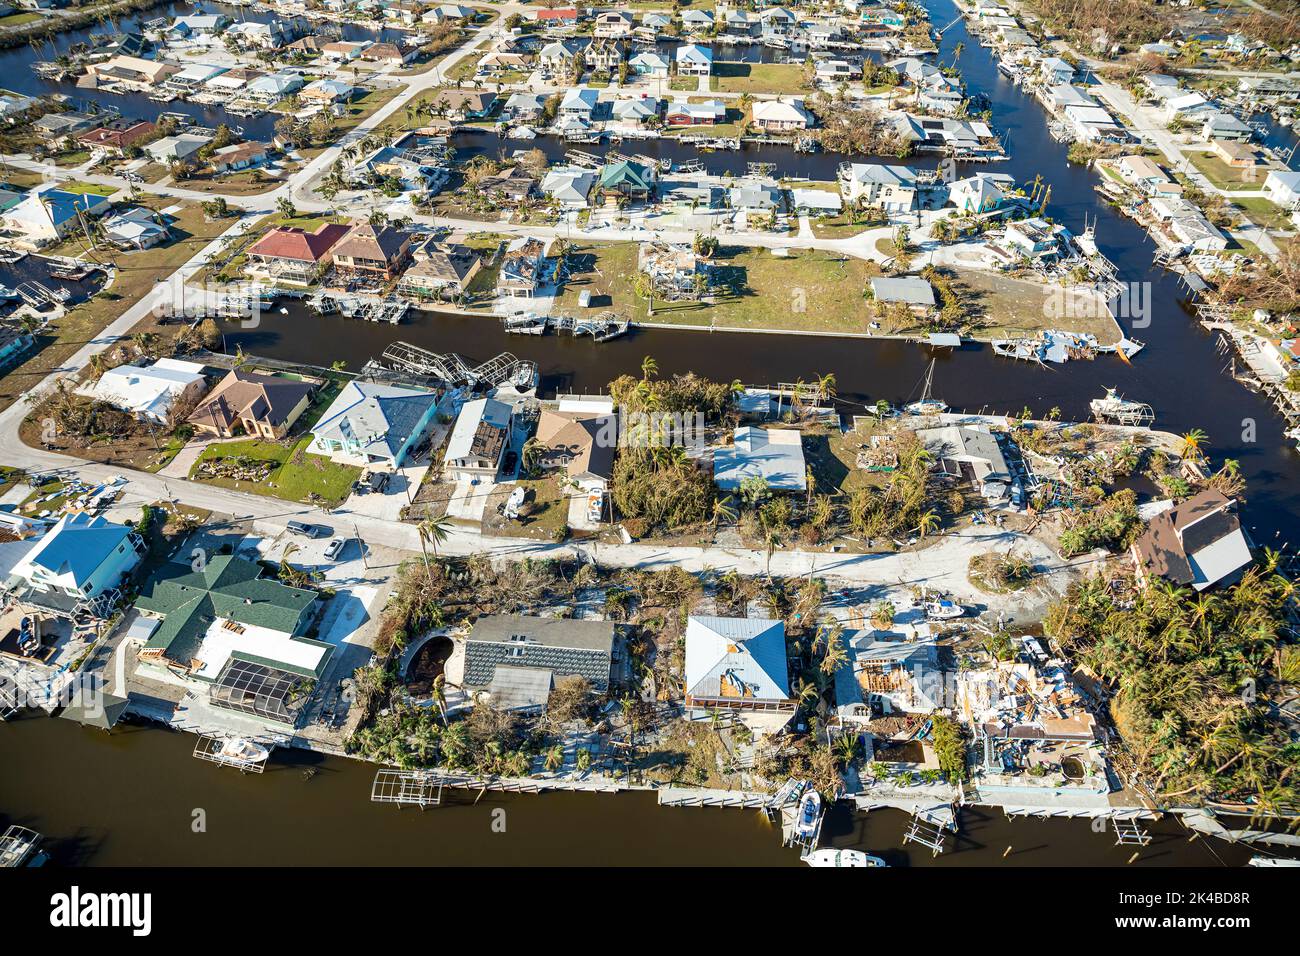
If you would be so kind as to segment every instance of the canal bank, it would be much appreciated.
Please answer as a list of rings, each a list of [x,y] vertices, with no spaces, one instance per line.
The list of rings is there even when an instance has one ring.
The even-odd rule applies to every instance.
[[[446,791],[444,805],[421,812],[370,803],[373,765],[299,750],[276,750],[266,774],[244,775],[193,759],[194,737],[145,725],[121,725],[109,735],[59,718],[29,716],[5,724],[0,735],[0,763],[8,769],[0,778],[0,825],[22,824],[46,835],[55,865],[129,866],[414,865],[667,865],[798,866],[797,852],[781,847],[780,832],[757,810],[658,807],[653,792],[511,794]],[[963,807],[960,830],[937,859],[924,849],[901,844],[909,816],[895,809],[856,813],[840,804],[826,817],[823,845],[868,850],[895,866],[1124,866],[1135,848],[1115,845],[1113,832],[1096,832],[1088,820],[1009,820],[990,808]],[[1153,838],[1132,866],[1241,866],[1252,854],[1247,848],[1191,836],[1177,820],[1166,818],[1146,825]],[[506,832],[493,827],[503,809]],[[193,827],[199,810],[204,830]]]

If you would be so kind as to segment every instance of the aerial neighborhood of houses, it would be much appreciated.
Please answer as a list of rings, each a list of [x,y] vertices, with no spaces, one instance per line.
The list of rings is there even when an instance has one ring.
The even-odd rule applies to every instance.
[[[1211,805],[1286,816],[1298,808],[1282,738],[1298,733],[1294,707],[1263,705],[1238,727],[1227,702],[1243,680],[1281,702],[1296,689],[1295,600],[1287,557],[1261,539],[1279,493],[1258,511],[1246,482],[1292,482],[1300,440],[1300,182],[1292,123],[1300,120],[1300,37],[1278,37],[1270,16],[1161,3],[1147,24],[1082,25],[1046,4],[959,0],[947,26],[913,0],[578,6],[409,0],[268,0],[122,13],[111,28],[80,22],[56,0],[32,0],[0,21],[29,65],[0,95],[0,721],[30,707],[109,729],[128,718],[194,731],[197,758],[257,772],[284,746],[374,762],[374,801],[433,806],[445,785],[507,790],[655,788],[660,804],[761,807],[814,866],[827,802],[905,811],[908,842],[941,854],[969,802],[1015,815],[1109,820],[1118,844],[1150,842],[1143,823],[1170,809],[1213,835]],[[1271,458],[1187,421],[1235,398],[1253,420],[1275,410]],[[1088,362],[1152,397],[1078,386],[1077,366]],[[1228,720],[1247,739],[1238,765],[1206,743]],[[1214,366],[1226,383],[1181,380]],[[33,23],[74,35],[47,44]]]

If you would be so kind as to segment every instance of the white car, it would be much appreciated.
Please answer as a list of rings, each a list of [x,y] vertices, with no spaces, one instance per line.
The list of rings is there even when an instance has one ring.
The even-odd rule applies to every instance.
[[[599,523],[604,519],[604,493],[601,491],[594,491],[589,494],[587,504],[587,521],[594,524]]]
[[[337,559],[342,552],[346,543],[346,539],[340,538],[335,538],[329,542],[324,552],[325,559],[332,560]]]

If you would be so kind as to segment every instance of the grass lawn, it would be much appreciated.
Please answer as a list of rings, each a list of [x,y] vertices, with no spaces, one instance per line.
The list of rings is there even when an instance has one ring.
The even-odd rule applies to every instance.
[[[728,61],[714,63],[713,89],[720,92],[793,94],[807,91],[804,79],[803,66],[797,64],[741,63]]]
[[[161,209],[181,205],[171,224],[174,238],[165,245],[127,254],[114,250],[97,250],[87,258],[92,261],[111,262],[117,266],[116,276],[111,286],[88,301],[77,305],[38,337],[37,347],[24,362],[11,369],[0,380],[0,408],[6,407],[24,392],[66,361],[87,342],[93,340],[104,328],[152,291],[156,280],[170,275],[230,226],[230,219],[207,223],[198,204],[179,202],[171,197],[142,196],[139,204]],[[66,244],[53,252],[68,255],[78,255],[84,252],[83,244]],[[135,331],[158,330],[156,320],[151,316]]]
[[[1292,224],[1288,213],[1269,200],[1262,197],[1235,198],[1230,201],[1242,209],[1249,220],[1253,223],[1266,229],[1284,229],[1291,228]]]
[[[190,479],[231,489],[304,503],[314,500],[334,507],[346,498],[362,470],[358,467],[336,464],[326,457],[307,453],[310,435],[304,435],[292,444],[252,439],[216,444],[205,449],[191,472]],[[266,482],[251,482],[219,477],[199,477],[200,462],[238,456],[279,463]]]
[[[119,191],[118,187],[102,185],[80,181],[69,181],[62,184],[61,188],[71,192],[107,197]]]
[[[556,478],[549,477],[537,480],[521,480],[515,484],[504,484],[495,488],[485,507],[482,525],[485,534],[523,537],[538,540],[554,541],[567,526],[568,500],[564,495]],[[498,506],[504,503],[517,485],[529,489],[528,502],[533,510],[520,519],[510,520],[497,513]]]
[[[1185,154],[1196,168],[1209,179],[1212,184],[1219,188],[1233,190],[1262,189],[1263,183],[1268,171],[1259,167],[1239,168],[1230,166],[1218,157],[1208,152],[1197,152],[1188,150]]]
[[[0,18],[0,29],[22,26],[39,21],[43,19],[41,15],[36,13],[13,13]]]
[[[762,248],[723,247],[713,261],[718,282],[733,288],[716,292],[713,304],[701,302],[656,302],[653,315],[649,315],[648,302],[634,294],[637,256],[636,243],[599,243],[579,246],[571,260],[573,277],[557,301],[558,310],[580,314],[576,303],[582,290],[592,291],[592,310],[609,309],[636,321],[730,328],[855,332],[865,331],[867,313],[862,293],[871,276],[879,274],[876,264],[855,259],[843,261],[819,250],[800,250],[783,259]]]

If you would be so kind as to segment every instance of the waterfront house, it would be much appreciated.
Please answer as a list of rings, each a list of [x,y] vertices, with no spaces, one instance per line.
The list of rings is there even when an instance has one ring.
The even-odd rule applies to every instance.
[[[798,21],[794,14],[782,7],[772,7],[760,12],[759,17],[761,31],[764,36],[788,36],[794,29]]]
[[[551,692],[561,680],[576,676],[584,679],[595,694],[603,694],[609,689],[614,658],[615,626],[612,622],[517,615],[485,615],[475,621],[465,643],[464,685],[473,695],[486,694],[495,708],[513,711],[532,711],[545,709]]]
[[[670,103],[665,110],[664,119],[667,125],[674,126],[714,125],[725,120],[726,108],[722,101],[714,98],[701,102],[692,102],[685,100],[677,100]]]
[[[320,106],[328,106],[338,103],[346,103],[350,101],[356,89],[349,83],[340,79],[322,78],[311,83],[301,89],[298,93],[299,99],[309,104]]]
[[[354,224],[330,251],[336,269],[342,273],[390,280],[395,278],[409,257],[411,238],[408,234],[386,225],[376,226],[365,220]]]
[[[638,245],[638,272],[647,276],[658,294],[675,299],[698,299],[701,292],[709,287],[710,271],[707,262],[697,255],[689,243],[673,244],[661,242],[649,242]]]
[[[138,653],[139,673],[169,682],[179,680],[207,689],[209,703],[286,728],[295,726],[309,695],[301,692],[306,684],[322,679],[334,647],[306,636],[322,606],[315,590],[293,587],[263,576],[260,564],[231,555],[214,555],[198,568],[182,563],[167,563],[149,579],[135,605],[148,636]]]
[[[620,39],[630,36],[634,27],[634,20],[632,14],[626,11],[618,10],[609,10],[596,15],[593,25],[593,35],[595,39]]]
[[[611,481],[618,435],[616,417],[580,412],[562,412],[542,409],[534,440],[539,450],[539,465],[544,471],[564,470],[567,480],[584,492],[605,491]]]
[[[14,567],[11,578],[21,601],[66,614],[101,598],[115,599],[116,593],[147,552],[145,543],[130,527],[84,512],[67,513],[29,549]]]
[[[688,619],[685,641],[685,706],[692,717],[700,717],[717,710],[741,715],[747,712],[770,712],[787,716],[796,710],[790,694],[784,623],[780,620],[691,615]]]
[[[444,472],[455,480],[495,479],[510,441],[514,409],[509,403],[490,398],[484,398],[465,403],[461,408],[449,438],[444,456]]]
[[[908,212],[914,208],[917,200],[917,178],[915,170],[905,166],[876,163],[842,163],[837,171],[842,195],[847,202],[878,207],[888,214]]]
[[[762,478],[771,491],[802,492],[807,489],[807,473],[800,432],[796,429],[767,428],[744,426],[735,429],[732,444],[718,448],[714,453],[714,483],[725,491],[738,491],[745,479]]]
[[[309,382],[284,376],[233,369],[195,406],[187,421],[200,433],[222,438],[232,438],[240,431],[247,436],[273,440],[283,439],[301,415],[310,405],[316,386]]]
[[[514,298],[531,298],[539,291],[554,284],[557,278],[559,263],[546,255],[546,245],[542,240],[528,237],[519,237],[508,243],[502,256],[497,282],[498,294]]]
[[[196,157],[197,153],[211,141],[210,136],[182,133],[161,138],[149,143],[143,147],[144,152],[157,163],[166,164],[178,161],[185,163]]]
[[[607,200],[621,197],[633,200],[644,200],[649,198],[654,188],[654,174],[652,168],[626,159],[602,166],[596,185],[596,193],[598,197]]]
[[[611,112],[614,120],[625,125],[640,126],[648,123],[658,115],[659,102],[657,98],[645,96],[627,98],[621,98],[614,101]]]
[[[1059,257],[1063,251],[1063,240],[1067,234],[1065,227],[1037,217],[1012,222],[1007,225],[1003,239],[1004,243],[1016,253],[1026,258],[1037,261],[1044,260],[1051,261]]]
[[[755,101],[751,108],[753,125],[760,130],[775,133],[806,130],[814,126],[816,121],[812,114],[805,108],[802,98],[794,97],[785,99]]]
[[[657,53],[651,49],[647,49],[628,60],[628,65],[632,72],[640,77],[667,77],[669,68],[668,58],[661,53]]]
[[[417,47],[404,48],[395,43],[387,42],[372,43],[361,54],[361,60],[392,66],[401,67],[415,59],[419,52]]]
[[[1046,57],[1039,64],[1039,74],[1042,81],[1049,86],[1073,83],[1075,68],[1068,62],[1058,57]]]
[[[159,213],[146,207],[130,207],[106,216],[102,221],[101,229],[105,238],[117,248],[125,250],[141,250],[155,246],[170,238],[170,229]]]
[[[245,95],[252,99],[265,105],[272,105],[303,88],[306,83],[300,74],[289,72],[281,72],[255,78],[246,85]]]
[[[1161,167],[1148,157],[1139,155],[1126,155],[1115,161],[1114,167],[1124,181],[1148,196],[1156,195],[1166,192],[1172,181],[1168,175]]]
[[[32,125],[41,138],[52,146],[59,147],[65,144],[68,140],[94,129],[104,121],[104,117],[73,111],[48,113],[35,121]]]
[[[348,226],[335,223],[323,223],[310,233],[300,228],[280,226],[270,230],[247,250],[248,273],[260,274],[272,279],[304,283],[312,281],[332,260],[331,250],[350,231]]]
[[[92,193],[75,193],[56,188],[53,184],[42,184],[25,194],[22,200],[0,213],[0,225],[14,232],[25,242],[38,246],[63,239],[75,232],[83,232],[83,218],[102,216],[111,210],[112,204],[107,197]]]
[[[1247,143],[1252,140],[1254,133],[1250,126],[1233,114],[1226,112],[1217,112],[1207,116],[1201,129],[1200,137],[1204,140],[1211,141],[1233,141],[1241,143]]]
[[[935,308],[935,299],[933,289],[929,282],[917,276],[908,276],[892,277],[882,276],[871,278],[870,283],[872,296],[876,301],[887,305],[898,304],[905,306],[914,314],[920,316],[928,315]]]
[[[163,85],[163,89],[181,96],[187,96],[199,91],[214,78],[227,71],[226,67],[207,64],[191,64],[168,76]]]
[[[500,101],[496,94],[488,91],[462,90],[443,90],[438,93],[435,102],[437,110],[446,118],[455,122],[473,121],[485,119]]]
[[[548,74],[558,76],[568,75],[572,71],[577,55],[574,49],[568,43],[560,41],[553,41],[542,48],[538,56],[538,61],[543,71]]]
[[[776,187],[753,182],[742,182],[728,191],[728,204],[731,209],[750,215],[766,215],[782,209],[781,191]]]
[[[682,11],[680,15],[683,27],[686,32],[694,34],[706,33],[712,30],[714,23],[714,18],[711,11],[689,9]]]
[[[1012,471],[997,435],[986,425],[977,425],[950,425],[918,430],[916,436],[931,458],[933,467],[942,474],[969,482],[978,491],[982,491],[988,482],[1008,483],[1013,479]]]
[[[713,68],[713,54],[710,47],[699,44],[687,44],[677,47],[675,55],[678,76],[710,76]]]
[[[722,27],[723,33],[738,37],[753,37],[758,35],[761,26],[758,17],[748,11],[736,9],[728,9],[723,16]]]
[[[231,19],[223,14],[194,14],[178,17],[174,20],[168,34],[175,38],[183,39],[201,36],[214,36],[222,32],[232,23]]]
[[[359,59],[371,41],[334,41],[322,45],[321,54],[323,59],[339,63],[344,63]]]
[[[430,241],[420,247],[414,257],[414,262],[402,275],[397,288],[400,294],[423,300],[451,297],[465,294],[474,278],[482,270],[482,259],[476,251],[466,246]]]
[[[920,640],[914,640],[912,635],[894,631],[850,629],[838,636],[847,653],[834,674],[836,714],[843,722],[866,723],[872,720],[878,708],[886,716],[893,714],[928,714],[948,705],[937,644],[928,633]]]
[[[252,21],[246,21],[234,24],[227,30],[227,35],[234,38],[242,48],[256,50],[278,50],[287,46],[297,39],[299,31],[293,21],[273,20],[267,23]]]
[[[982,215],[1008,209],[1012,202],[1011,192],[1014,188],[1014,177],[1004,174],[978,172],[971,176],[948,185],[948,202],[955,206],[961,214]]]
[[[537,186],[537,182],[530,173],[519,165],[515,165],[483,177],[479,182],[477,187],[481,194],[492,197],[498,201],[516,203],[523,201],[533,194]]]
[[[366,467],[378,464],[397,469],[404,466],[425,438],[437,412],[438,398],[436,392],[354,380],[346,384],[312,430],[311,452],[329,457],[336,462]]]
[[[502,117],[516,123],[535,123],[543,117],[545,106],[546,96],[542,94],[525,92],[521,91],[511,94],[506,100],[502,110]]]
[[[535,10],[527,14],[540,24],[549,29],[554,28],[564,29],[576,26],[578,21],[578,10],[572,7],[567,8],[551,8]]]
[[[1270,170],[1264,182],[1263,189],[1264,196],[1281,208],[1288,209],[1295,207],[1300,203],[1300,171],[1286,170]]]
[[[181,68],[173,64],[123,55],[119,55],[102,62],[87,64],[87,75],[97,83],[123,83],[146,89],[161,85],[172,75],[179,72]]]
[[[206,388],[202,364],[170,358],[161,358],[147,366],[129,364],[115,367],[104,372],[92,383],[79,389],[79,393],[113,406],[131,415],[137,420],[167,425],[172,407],[196,400]]]
[[[558,108],[558,115],[565,120],[578,120],[590,122],[599,100],[599,91],[588,87],[571,87],[564,93]]]
[[[813,188],[792,188],[790,192],[790,205],[792,210],[799,215],[826,216],[836,216],[843,210],[843,201],[839,193]]]
[[[1152,517],[1145,531],[1132,545],[1131,554],[1138,577],[1145,585],[1157,577],[1202,591],[1214,586],[1235,581],[1252,561],[1251,546],[1236,512],[1236,502],[1216,491],[1206,489]]]
[[[541,184],[542,193],[549,196],[566,209],[580,209],[587,207],[589,195],[596,182],[596,175],[593,171],[574,167],[554,168],[547,173]]]
[[[156,125],[152,122],[122,118],[110,121],[96,129],[83,133],[77,137],[78,142],[88,150],[102,152],[110,156],[119,157],[125,155],[127,149],[141,142],[154,134],[156,130]]]
[[[626,58],[626,50],[622,41],[612,40],[596,40],[584,50],[584,62],[587,68],[594,71],[603,71],[612,75],[617,74],[620,66]]]
[[[1166,229],[1170,237],[1183,250],[1191,252],[1211,252],[1225,250],[1229,239],[1206,218],[1198,207],[1179,196],[1155,196],[1148,202],[1148,208],[1153,217]]]
[[[1258,164],[1258,160],[1255,150],[1245,142],[1233,140],[1211,140],[1210,145],[1210,152],[1230,167],[1242,169],[1252,168]]]

